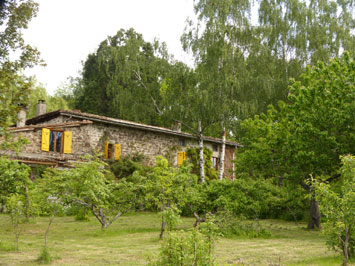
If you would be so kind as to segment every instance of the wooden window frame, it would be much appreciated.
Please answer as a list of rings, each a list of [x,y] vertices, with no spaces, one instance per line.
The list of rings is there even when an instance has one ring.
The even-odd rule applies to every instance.
[[[54,143],[53,150],[51,150],[51,142],[49,139],[49,151],[59,153],[63,153],[64,143],[64,130],[58,130],[50,129],[50,135],[52,131],[53,133],[54,131]],[[61,134],[61,143],[60,152],[56,151],[57,139],[57,132],[61,132],[62,136]]]
[[[213,168],[218,171],[219,165],[219,158],[217,157],[213,157],[211,158],[212,162],[212,168]]]
[[[108,143],[108,155],[107,153],[108,158],[106,159],[113,159],[114,157],[114,144],[112,143]]]
[[[180,137],[178,141],[179,145],[180,146],[185,147],[186,145],[185,139],[181,138]]]

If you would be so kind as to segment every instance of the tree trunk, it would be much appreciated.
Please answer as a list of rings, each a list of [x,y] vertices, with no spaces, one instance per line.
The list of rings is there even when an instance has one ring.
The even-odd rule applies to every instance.
[[[47,249],[47,238],[49,231],[51,225],[54,218],[54,216],[51,216],[50,221],[49,219],[49,223],[45,232],[45,243],[44,248]]]
[[[199,147],[199,156],[200,174],[200,178],[199,182],[202,183],[206,182],[205,181],[204,162],[204,154],[203,150],[204,146],[203,143],[202,132],[201,121],[199,121],[198,124],[198,129]]]
[[[226,135],[225,128],[222,122],[222,142],[220,158],[219,163],[219,168],[218,179],[221,180],[223,179],[224,169],[225,151]]]
[[[349,255],[349,247],[348,249],[349,243],[350,233],[350,229],[345,223],[345,237],[343,245],[345,246],[343,246],[344,260],[343,265],[346,266],[348,265]]]
[[[320,214],[318,202],[315,198],[315,195],[313,194],[311,199],[310,206],[310,219],[308,225],[308,229],[315,229],[316,226],[319,229],[321,229],[320,218]]]
[[[100,223],[101,221],[101,230],[105,230],[107,226],[106,221],[106,217],[103,212],[102,208],[99,209],[99,214],[101,218]]]
[[[19,226],[18,222],[14,224],[15,238],[15,240],[16,250],[19,251],[19,237],[20,235]]]
[[[29,194],[28,187],[29,186],[25,185],[25,211],[26,221],[29,222],[30,214],[30,203]]]
[[[203,222],[205,222],[205,218],[201,218],[195,211],[193,214],[195,218],[196,219],[194,224],[193,227],[196,227]]]
[[[161,226],[160,239],[163,239],[166,225],[165,218],[164,220],[164,215],[162,215],[162,221]]]

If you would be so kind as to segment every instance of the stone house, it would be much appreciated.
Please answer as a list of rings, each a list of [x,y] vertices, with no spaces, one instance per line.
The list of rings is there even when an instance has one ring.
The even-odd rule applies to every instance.
[[[59,110],[46,113],[44,101],[40,101],[37,107],[37,116],[26,120],[24,111],[20,112],[17,126],[9,129],[17,136],[22,136],[29,140],[29,144],[25,145],[19,154],[8,152],[9,157],[31,165],[42,164],[68,168],[72,162],[79,161],[81,157],[88,153],[103,153],[106,159],[118,160],[123,156],[142,154],[147,159],[147,163],[151,165],[155,163],[155,156],[161,155],[165,157],[175,166],[181,165],[186,156],[186,150],[190,147],[197,147],[198,141],[195,135],[183,132],[179,129],[175,130],[153,126],[81,112],[77,110]],[[234,178],[234,165],[233,160],[237,143],[226,141],[224,173],[225,177]],[[209,137],[204,137],[204,146],[213,151],[212,164],[217,170],[221,147],[221,140]]]

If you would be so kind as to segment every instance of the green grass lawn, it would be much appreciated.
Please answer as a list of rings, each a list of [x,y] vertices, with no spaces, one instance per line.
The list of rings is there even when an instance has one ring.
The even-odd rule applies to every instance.
[[[49,250],[54,260],[52,265],[145,265],[149,257],[153,259],[158,255],[160,245],[159,234],[160,221],[158,215],[153,213],[135,213],[120,218],[103,233],[100,228],[100,224],[92,217],[89,222],[76,222],[73,217],[59,217],[54,219],[49,235]],[[282,265],[302,265],[306,266],[317,265],[341,265],[341,259],[326,248],[325,242],[319,231],[309,231],[305,229],[306,224],[288,222],[276,220],[264,220],[261,224],[272,233],[272,237],[266,239],[226,238],[219,238],[216,247],[216,254],[217,260],[220,264],[249,265],[278,265],[280,259]],[[20,238],[20,251],[14,251],[14,237],[9,217],[5,215],[0,215],[0,266],[7,265],[38,265],[36,260],[44,244],[43,236],[49,218],[37,218],[35,222],[23,225],[23,232]],[[182,229],[191,229],[194,220],[190,218],[183,218],[183,223],[178,227]]]

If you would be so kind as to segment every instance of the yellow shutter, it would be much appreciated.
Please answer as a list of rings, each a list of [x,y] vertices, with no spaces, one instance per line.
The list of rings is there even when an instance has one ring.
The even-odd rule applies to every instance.
[[[187,157],[187,156],[186,152],[183,152],[183,159],[184,161]]]
[[[184,152],[178,152],[178,156],[177,165],[179,166],[183,164],[184,156]]]
[[[107,159],[108,157],[108,149],[109,143],[107,142],[105,142],[104,151],[104,158]]]
[[[121,156],[121,144],[115,144],[115,160],[119,160]]]
[[[64,134],[64,147],[63,152],[66,153],[71,153],[72,151],[72,132],[68,131],[65,131]]]
[[[42,141],[41,150],[45,151],[49,151],[49,147],[50,135],[50,130],[45,128],[42,128]]]

